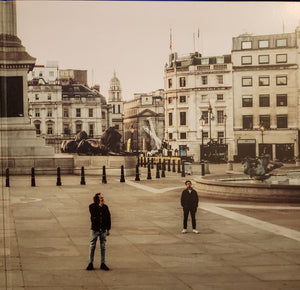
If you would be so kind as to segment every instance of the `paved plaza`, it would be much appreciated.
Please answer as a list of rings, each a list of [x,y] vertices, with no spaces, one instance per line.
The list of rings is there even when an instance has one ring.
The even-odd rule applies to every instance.
[[[5,187],[5,179],[2,177],[0,257],[0,289],[48,290],[53,289],[69,290],[86,289],[123,289],[134,290],[161,289],[168,290],[181,289],[250,289],[300,289],[300,204],[283,204],[236,202],[213,200],[201,198],[201,188],[196,188],[200,197],[199,208],[197,212],[197,227],[199,234],[192,233],[190,218],[188,222],[188,234],[182,234],[182,210],[180,204],[180,197],[186,179],[194,179],[200,172],[200,167],[195,166],[193,176],[181,177],[179,173],[166,172],[166,177],[157,179],[153,168],[151,180],[147,180],[146,168],[141,169],[141,181],[135,182],[135,176],[127,177],[125,183],[120,183],[120,178],[107,176],[107,184],[101,184],[101,176],[85,176],[86,185],[80,185],[80,176],[72,175],[62,176],[62,186],[56,186],[56,176],[36,176],[36,187],[31,187],[30,176],[11,176],[9,188]],[[102,192],[112,214],[112,227],[111,234],[107,239],[107,256],[106,263],[112,270],[107,272],[99,269],[100,263],[99,242],[95,254],[95,271],[85,271],[88,262],[90,226],[88,206],[96,192]],[[225,165],[215,165],[210,167],[211,175],[226,171]],[[235,171],[241,171],[241,165],[235,165]]]

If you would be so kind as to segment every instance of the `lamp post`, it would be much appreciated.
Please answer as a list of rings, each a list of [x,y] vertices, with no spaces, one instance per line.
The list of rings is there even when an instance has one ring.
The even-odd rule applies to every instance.
[[[209,102],[208,113],[209,123],[210,137],[210,145],[212,141],[211,132],[211,122],[212,108],[210,103]]]
[[[224,137],[225,151],[225,160],[227,160],[227,151],[226,136],[226,124],[227,116],[226,114],[222,117],[224,117]]]
[[[202,161],[203,157],[203,147],[204,143],[203,136],[203,130],[205,123],[205,119],[202,114],[200,120],[201,137],[201,143],[202,141],[201,147],[200,158]]]
[[[261,132],[262,144],[262,155],[264,152],[264,144],[263,146],[264,143],[263,138],[264,128],[265,130],[264,126],[262,121],[259,128]]]
[[[130,146],[131,152],[133,152],[133,137],[134,129],[132,124],[130,128],[131,137],[131,141]]]

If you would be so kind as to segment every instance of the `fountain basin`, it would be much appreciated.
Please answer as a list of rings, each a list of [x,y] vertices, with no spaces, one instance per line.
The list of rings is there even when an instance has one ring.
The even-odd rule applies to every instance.
[[[288,175],[287,175],[277,182],[273,183],[265,181],[253,180],[246,175],[242,175],[237,175],[217,175],[197,177],[194,181],[194,185],[197,190],[200,197],[204,197],[227,200],[245,201],[266,202],[295,203],[300,203],[300,184],[287,184],[286,180]]]

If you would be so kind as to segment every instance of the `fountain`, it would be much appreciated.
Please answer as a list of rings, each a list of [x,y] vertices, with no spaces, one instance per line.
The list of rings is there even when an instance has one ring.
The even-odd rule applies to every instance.
[[[196,178],[196,187],[201,197],[205,197],[229,200],[267,202],[300,203],[300,168],[297,170],[278,169],[284,165],[280,162],[271,161],[269,156],[263,156],[259,158],[245,158],[242,163],[244,168],[244,174],[219,175],[205,176]],[[275,174],[273,171],[277,169]]]

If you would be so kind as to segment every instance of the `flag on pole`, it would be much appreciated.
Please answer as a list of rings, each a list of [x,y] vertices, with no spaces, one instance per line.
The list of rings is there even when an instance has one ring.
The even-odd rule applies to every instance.
[[[172,30],[170,27],[170,46],[169,47],[172,52]]]

